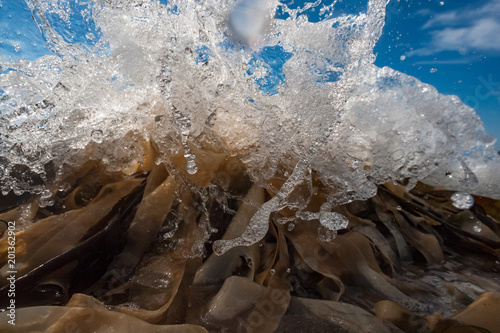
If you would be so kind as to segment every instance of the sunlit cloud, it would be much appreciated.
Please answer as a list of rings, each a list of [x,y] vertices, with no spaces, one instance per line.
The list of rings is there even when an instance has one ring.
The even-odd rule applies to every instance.
[[[496,54],[500,53],[500,0],[493,0],[476,10],[451,11],[437,14],[428,10],[420,12],[416,14],[432,17],[423,25],[422,30],[426,31],[431,37],[430,41],[422,47],[408,52],[406,57],[417,56],[427,56],[446,51],[456,51],[465,54],[470,52],[477,51]]]

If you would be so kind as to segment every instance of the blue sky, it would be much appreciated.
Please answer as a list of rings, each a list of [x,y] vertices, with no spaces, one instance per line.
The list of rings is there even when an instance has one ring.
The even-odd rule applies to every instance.
[[[500,0],[399,0],[392,0],[387,8],[386,24],[382,36],[375,49],[377,56],[376,65],[387,66],[416,77],[422,81],[435,86],[440,93],[458,95],[465,103],[474,108],[483,120],[486,130],[498,138],[500,134]],[[41,33],[32,19],[31,14],[23,0],[0,0],[0,62],[21,57],[31,60],[50,53],[46,47]],[[69,42],[93,43],[92,38],[88,38],[88,33],[98,34],[91,25],[79,26],[81,19],[70,17],[73,29],[60,28],[64,39]],[[335,6],[342,11],[342,7],[365,8],[359,5],[367,0],[340,0]],[[303,6],[304,0],[281,0],[294,8]],[[86,30],[87,39],[79,40],[78,29]],[[496,142],[496,148],[500,151],[500,142]],[[326,5],[332,0],[323,0]]]
[[[46,46],[45,42],[37,26],[32,19],[31,13],[23,0],[0,0],[0,62],[22,58],[30,60],[34,60],[39,57],[50,53]]]

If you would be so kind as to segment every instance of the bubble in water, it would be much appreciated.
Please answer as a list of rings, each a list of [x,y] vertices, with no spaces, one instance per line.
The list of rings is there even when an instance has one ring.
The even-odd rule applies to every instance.
[[[269,273],[271,274],[269,275],[274,275],[275,273],[275,269],[270,269]]]
[[[441,6],[445,5],[444,4],[444,2],[442,1],[438,4]]]
[[[482,230],[482,229],[480,225],[476,225],[473,227],[473,231],[477,233],[481,232]]]
[[[337,234],[337,230],[330,230],[327,228],[323,226],[322,226],[318,228],[318,238],[322,241],[327,243],[331,241],[336,238]]]
[[[405,54],[404,56],[403,54],[400,58],[401,61],[404,61],[406,58]]]
[[[400,160],[405,157],[405,152],[402,150],[397,150],[392,154],[392,158],[395,162],[396,161]]]
[[[278,223],[281,224],[287,224],[285,223],[289,222],[290,219],[285,217],[279,217],[277,220]]]
[[[292,272],[291,271],[291,268],[287,268],[286,271],[288,273]]]
[[[140,310],[141,308],[139,304],[135,302],[127,302],[119,305],[120,307],[124,307],[133,310]]]
[[[321,212],[319,216],[319,220],[322,226],[332,231],[346,228],[348,226],[349,222],[346,217],[341,214],[334,212]]]
[[[287,230],[291,232],[292,231],[294,230],[295,226],[293,223],[290,223],[289,225],[288,223]]]
[[[91,133],[91,137],[94,142],[98,143],[102,143],[103,139],[104,136],[102,131],[100,130],[93,130]]]
[[[51,206],[55,203],[54,202],[52,198],[52,192],[51,194],[50,190],[44,190],[41,194],[41,196],[39,200],[39,206],[43,208],[44,207]]]
[[[473,198],[470,194],[463,192],[456,192],[458,193],[454,193],[451,197],[451,199],[453,206],[459,209],[464,209],[462,210],[468,209],[472,207],[474,203],[474,199]]]
[[[155,287],[158,288],[167,288],[172,283],[169,280],[165,279],[159,279],[155,280]]]
[[[430,71],[430,73],[434,73],[438,71],[437,70],[436,68],[431,68]]]

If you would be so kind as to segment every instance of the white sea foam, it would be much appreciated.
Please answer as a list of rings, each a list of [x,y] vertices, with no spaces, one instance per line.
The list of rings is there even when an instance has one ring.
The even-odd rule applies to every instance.
[[[70,0],[33,1],[29,4],[53,54],[32,62],[22,61],[1,64],[0,87],[4,92],[0,98],[0,172],[2,191],[41,193],[59,181],[67,165],[80,165],[82,158],[106,158],[111,169],[125,169],[143,153],[137,138],[154,139],[160,150],[158,162],[167,159],[167,153],[183,149],[190,173],[197,172],[196,156],[188,144],[199,145],[205,140],[218,143],[245,163],[253,180],[260,183],[275,173],[279,164],[293,170],[298,161],[306,161],[330,190],[329,201],[333,204],[368,198],[376,193],[376,184],[410,177],[462,191],[500,198],[500,163],[491,138],[485,132],[479,117],[456,97],[441,95],[431,86],[391,69],[374,67],[373,48],[381,33],[385,16],[386,0],[369,0],[363,12],[337,14],[335,2],[327,7],[314,2],[301,9],[290,9],[277,1],[173,0],[166,5],[157,1],[139,0],[90,2],[83,17],[94,24],[99,34],[98,41],[90,46],[74,42],[61,34],[60,28],[71,24]],[[313,7],[323,16],[319,22],[311,22],[301,13]],[[86,155],[79,154],[89,143],[98,146]],[[278,7],[282,16],[289,15],[287,19],[272,17]],[[248,23],[263,14],[257,27]]]

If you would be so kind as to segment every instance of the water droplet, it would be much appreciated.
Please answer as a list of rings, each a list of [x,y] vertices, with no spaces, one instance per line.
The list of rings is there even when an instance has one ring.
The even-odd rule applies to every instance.
[[[287,229],[289,232],[293,231],[295,227],[296,226],[292,223],[290,223],[289,225],[288,223]]]
[[[270,269],[269,273],[271,274],[269,275],[274,275],[275,273],[275,269]]]
[[[103,136],[104,138],[103,132],[100,130],[93,130],[91,133],[91,137],[93,141],[97,143],[101,143],[103,140]]]
[[[480,225],[474,225],[473,230],[474,232],[478,233],[482,231],[482,229]]]
[[[187,162],[187,166],[186,168],[188,173],[192,175],[197,173],[198,169],[198,167],[194,159],[188,159]]]
[[[231,30],[244,42],[250,46],[258,40],[265,29],[268,22],[266,18],[267,12],[269,9],[268,1],[256,0],[242,0],[237,3],[230,15],[229,19]]]
[[[397,206],[396,208],[399,212],[400,210],[401,212],[402,208],[401,206]]]
[[[458,193],[454,193],[451,197],[451,199],[453,206],[459,209],[464,209],[462,210],[468,209],[472,207],[474,203],[474,199],[473,198],[470,194],[463,192],[456,192]]]

